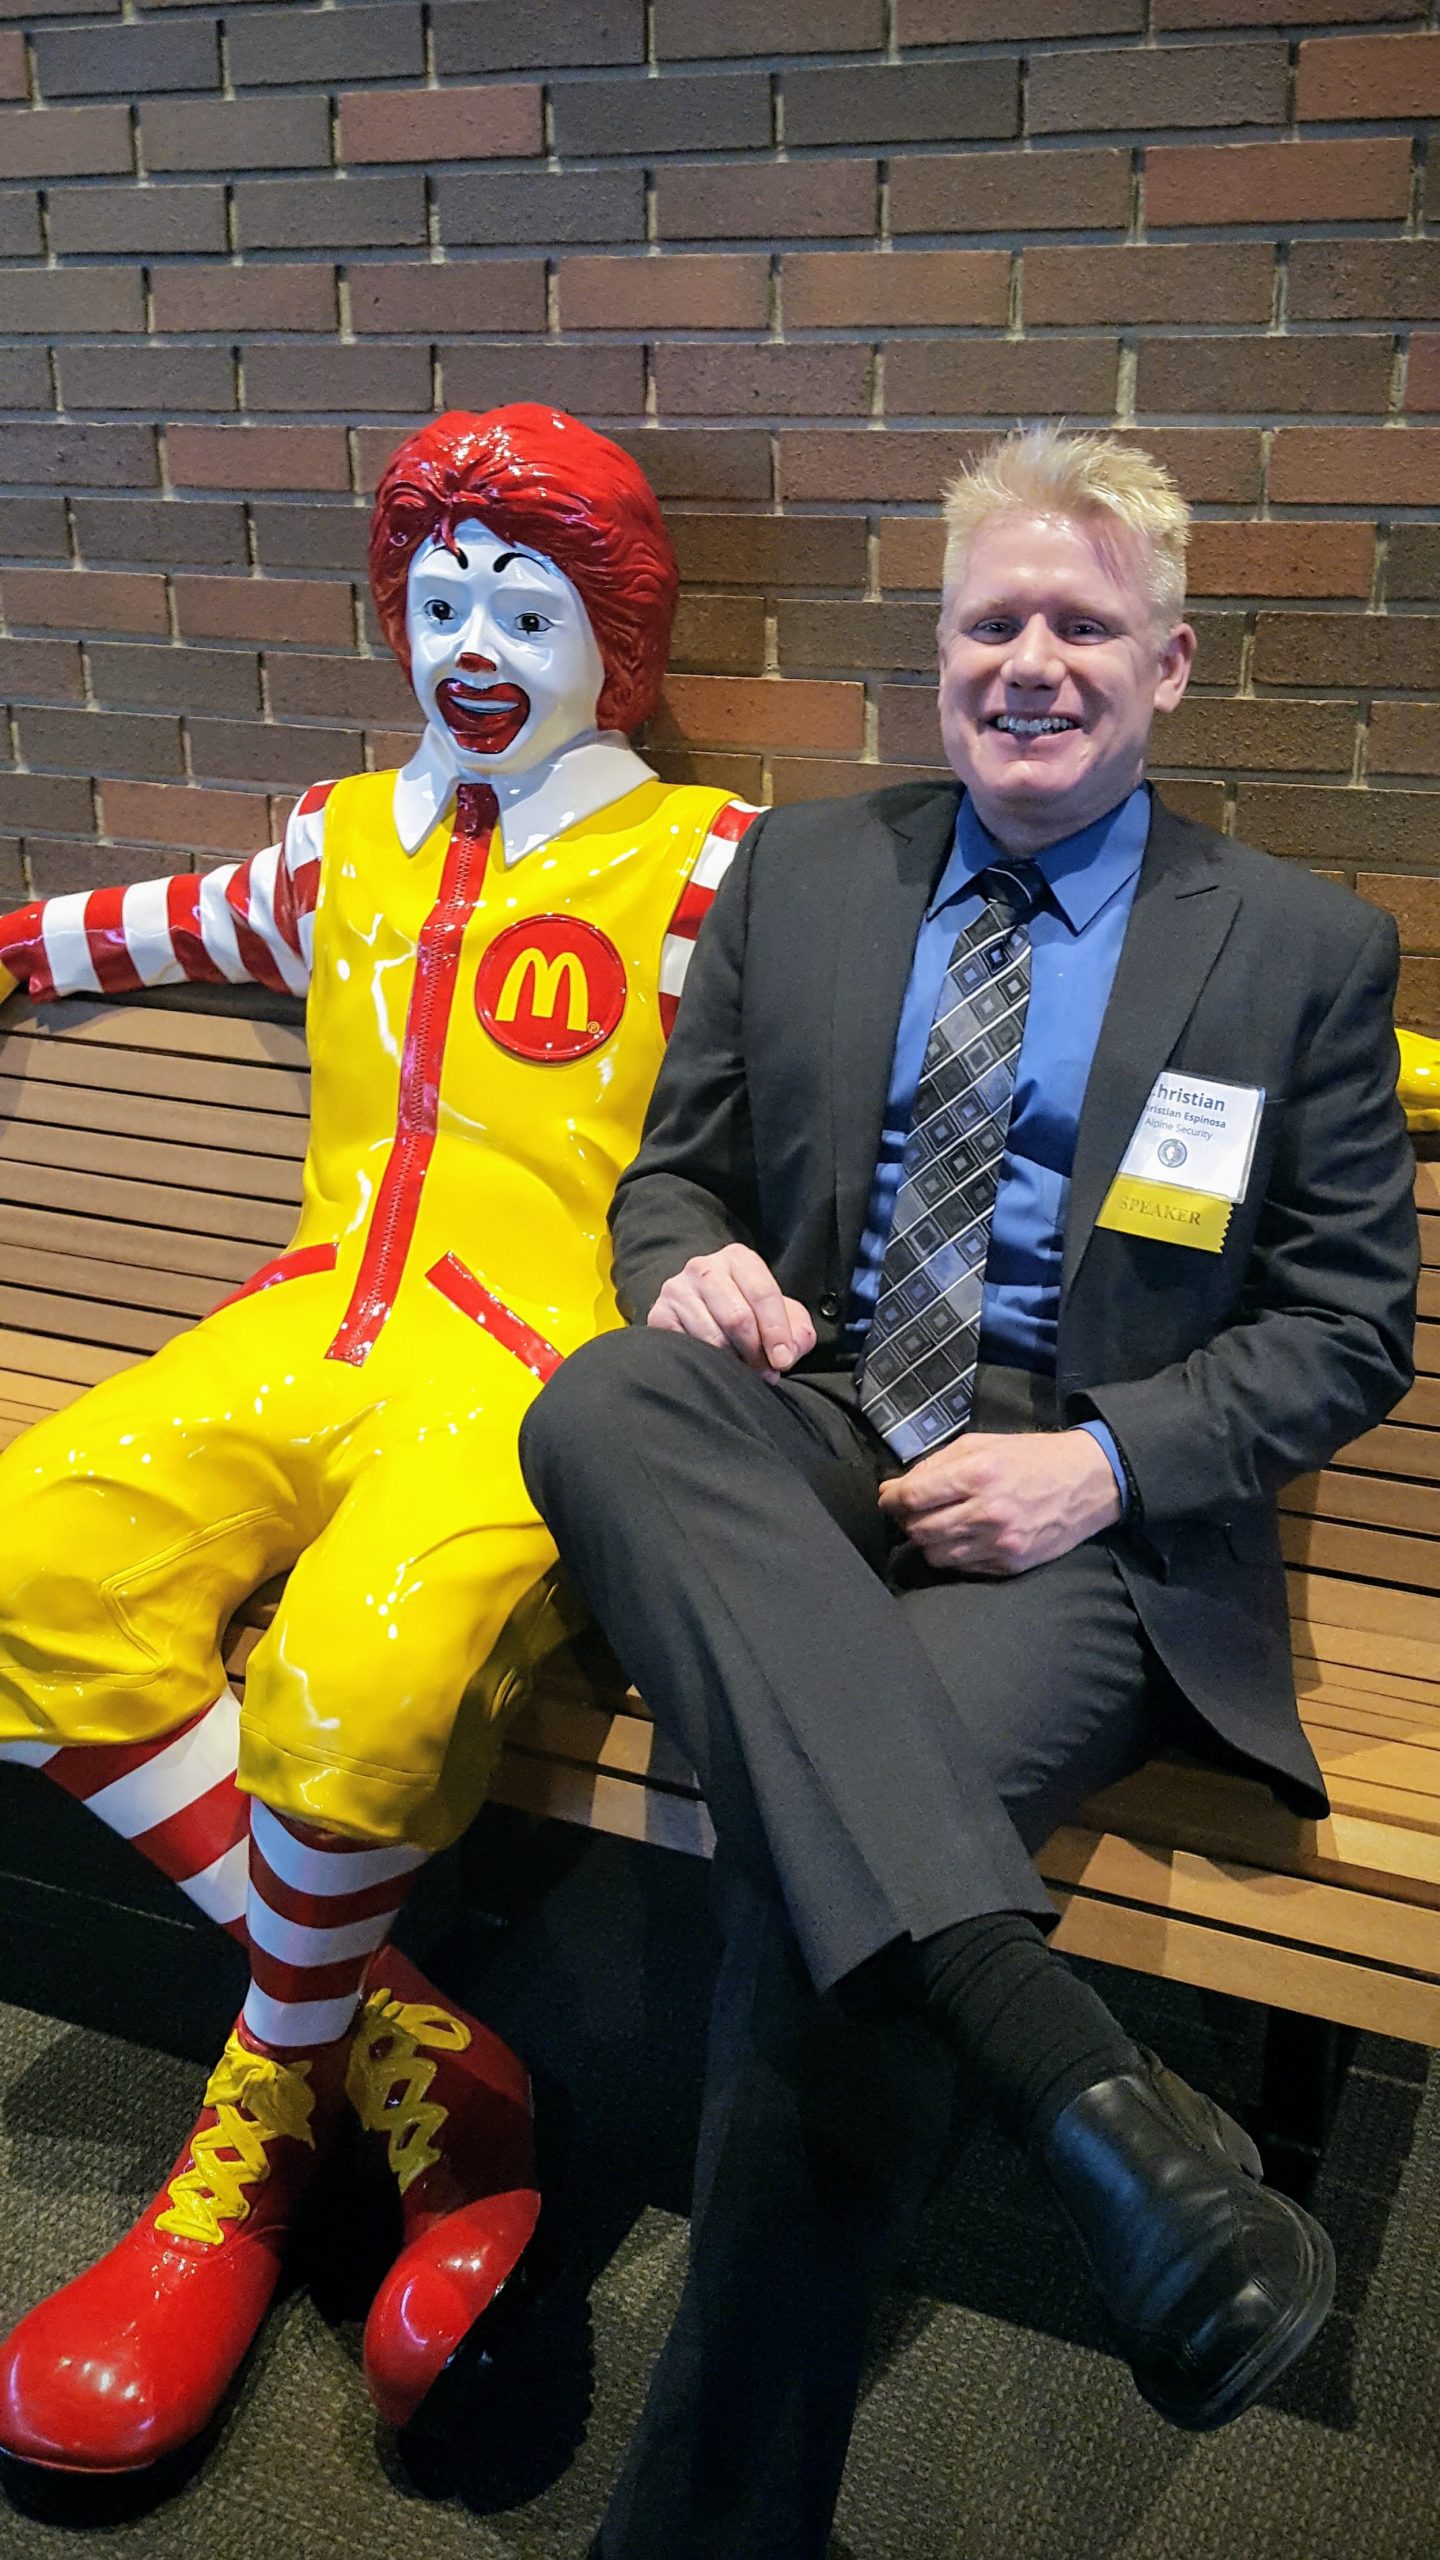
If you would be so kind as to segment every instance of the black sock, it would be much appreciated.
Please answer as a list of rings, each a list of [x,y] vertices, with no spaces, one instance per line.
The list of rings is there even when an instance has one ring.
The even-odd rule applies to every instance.
[[[1020,2140],[1039,2140],[1073,2098],[1106,2077],[1136,2067],[1137,2049],[1097,1995],[1074,1974],[1028,1916],[1003,1911],[957,1923],[913,1945],[910,1977],[919,1987],[923,2009],[963,2066],[969,2084],[1011,2135]]]

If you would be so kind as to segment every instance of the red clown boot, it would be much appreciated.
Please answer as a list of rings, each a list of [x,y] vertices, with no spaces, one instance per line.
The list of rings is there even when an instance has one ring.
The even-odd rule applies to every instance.
[[[403,2246],[374,2298],[364,2333],[364,2369],[373,2401],[383,2418],[396,2428],[408,2422],[463,2341],[495,2310],[534,2233],[540,2209],[534,2158],[530,2084],[523,2065],[496,2035],[460,2008],[436,1998],[433,1987],[388,1945],[375,1960],[351,2049],[347,2090],[363,2125],[387,2140],[389,2164],[401,2188]]]
[[[237,2025],[207,2086],[202,2112],[162,2192],[126,2237],[92,2268],[31,2310],[0,2347],[0,2451],[55,2470],[114,2474],[142,2470],[193,2441],[219,2407],[273,2297],[295,2213],[343,2123],[344,2043],[311,2059],[280,2061],[256,2051]]]

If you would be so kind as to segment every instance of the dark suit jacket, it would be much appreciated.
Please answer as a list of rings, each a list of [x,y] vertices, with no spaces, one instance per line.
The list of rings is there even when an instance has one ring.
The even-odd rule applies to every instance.
[[[1396,1094],[1392,1010],[1398,962],[1393,920],[1328,881],[1177,818],[1155,797],[1147,849],[1078,1128],[1063,1259],[1056,1383],[1066,1421],[1099,1415],[1115,1433],[1138,1495],[1115,1548],[1143,1626],[1182,1691],[1218,1733],[1264,1768],[1301,1811],[1324,1812],[1324,1788],[1296,1712],[1275,1493],[1384,1417],[1410,1383],[1417,1258],[1412,1156]],[[920,782],[852,800],[769,811],[749,829],[702,933],[636,1161],[621,1180],[612,1215],[620,1304],[635,1321],[687,1258],[737,1239],[755,1246],[820,1329],[809,1367],[832,1368],[876,1161],[898,1017],[920,921],[951,845],[959,788]],[[1097,1228],[1095,1219],[1157,1075],[1165,1066],[1266,1090],[1253,1170],[1220,1254]]]

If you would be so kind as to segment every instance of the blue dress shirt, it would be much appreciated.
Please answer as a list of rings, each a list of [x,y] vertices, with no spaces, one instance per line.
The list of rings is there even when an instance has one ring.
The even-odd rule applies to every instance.
[[[980,1359],[1054,1376],[1064,1229],[1079,1114],[1134,895],[1150,822],[1150,796],[1143,784],[1101,819],[1032,857],[1047,890],[1031,919],[1031,991],[1018,1062],[1012,1112],[996,1195],[982,1301]],[[1010,861],[965,800],[961,803],[952,849],[922,921],[899,1021],[878,1161],[847,1309],[846,1341],[859,1354],[873,1311],[925,1049],[956,937],[979,917],[984,900],[975,879],[990,863]],[[1115,1443],[1103,1424],[1088,1424],[1110,1461],[1125,1501],[1124,1471]]]

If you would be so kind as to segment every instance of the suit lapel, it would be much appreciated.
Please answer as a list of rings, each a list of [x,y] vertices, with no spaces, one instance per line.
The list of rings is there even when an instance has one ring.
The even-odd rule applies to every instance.
[[[899,1016],[921,921],[951,847],[959,790],[939,785],[902,816],[885,820],[872,814],[852,852],[836,944],[831,1093],[831,1139],[838,1233],[843,1254],[860,1235],[876,1167]]]
[[[1063,1253],[1062,1304],[1093,1235],[1098,1214],[1155,1079],[1171,1055],[1228,934],[1239,903],[1239,891],[1224,880],[1202,836],[1179,821],[1155,798],[1144,862],[1087,1087],[1077,1133]]]

